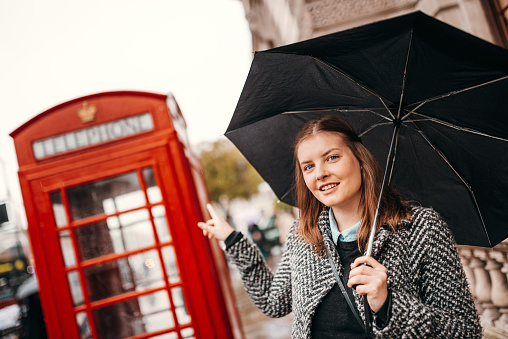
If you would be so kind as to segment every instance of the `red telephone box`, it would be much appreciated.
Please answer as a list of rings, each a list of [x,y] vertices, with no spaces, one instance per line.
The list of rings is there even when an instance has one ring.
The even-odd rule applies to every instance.
[[[226,262],[216,241],[207,241],[195,224],[205,218],[207,191],[199,162],[189,149],[184,119],[173,96],[139,92],[110,92],[96,94],[69,101],[47,110],[12,132],[19,163],[19,176],[28,222],[28,227],[47,330],[50,338],[92,338],[97,339],[140,338],[243,338],[233,297]]]

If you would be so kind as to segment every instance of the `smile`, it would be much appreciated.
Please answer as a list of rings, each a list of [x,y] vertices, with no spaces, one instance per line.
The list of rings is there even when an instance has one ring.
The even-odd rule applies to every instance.
[[[324,186],[320,188],[318,188],[322,191],[326,191],[335,187],[338,186],[338,183],[332,183],[334,184],[329,184]]]

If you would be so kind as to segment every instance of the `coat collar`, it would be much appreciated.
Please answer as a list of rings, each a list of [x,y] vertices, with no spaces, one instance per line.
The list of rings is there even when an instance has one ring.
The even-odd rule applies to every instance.
[[[333,253],[337,252],[333,243],[331,234],[329,216],[329,207],[325,207],[320,213],[318,221],[318,227],[323,237],[324,242],[327,249]],[[375,238],[373,243],[372,256],[376,257],[381,250],[385,244],[391,232],[386,226],[382,225],[378,231]],[[338,253],[336,257],[334,253],[334,259],[338,259]]]

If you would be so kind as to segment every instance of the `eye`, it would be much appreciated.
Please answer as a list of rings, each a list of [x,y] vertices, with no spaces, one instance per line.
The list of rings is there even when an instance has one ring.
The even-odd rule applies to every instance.
[[[305,172],[310,170],[315,166],[311,164],[307,164],[309,165],[305,165],[302,169],[304,173]]]
[[[339,156],[337,155],[330,155],[327,160],[332,161],[339,159]]]

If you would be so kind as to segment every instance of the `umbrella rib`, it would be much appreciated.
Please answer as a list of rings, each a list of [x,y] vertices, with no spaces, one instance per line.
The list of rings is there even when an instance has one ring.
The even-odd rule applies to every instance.
[[[405,65],[404,66],[404,70],[402,82],[401,93],[400,97],[399,106],[397,114],[397,118],[400,118],[402,107],[404,91],[405,91],[406,77],[408,64],[409,62],[409,57],[411,49],[414,31],[413,27],[411,30],[410,39],[408,45],[408,49],[406,57]]]
[[[288,111],[280,113],[281,114],[298,114],[305,113],[324,112],[328,111],[347,112],[368,112],[378,116],[386,120],[391,122],[392,121],[390,118],[379,113],[370,108],[360,109],[343,109],[333,108],[330,108],[326,109],[307,110],[295,111]],[[390,114],[392,117],[394,116]]]
[[[393,119],[390,121],[394,121],[395,119],[395,117],[386,105],[385,102],[378,97],[378,98],[381,102],[391,117]]]
[[[422,101],[411,104],[407,106],[406,107],[414,105],[418,105],[418,107],[414,109],[413,110],[413,111],[420,107],[424,104],[428,102],[434,101],[467,91],[477,88],[489,85],[493,83],[508,79],[508,75],[506,75],[499,78],[495,79],[479,84],[458,90],[453,91],[437,96],[426,99]]]
[[[379,123],[371,125],[369,128],[357,135],[360,137],[361,137],[375,128],[380,126],[387,125],[393,125],[393,123],[391,122],[387,122],[383,123]]]
[[[349,79],[356,84],[378,98],[381,102],[383,102],[384,107],[385,107],[390,115],[395,119],[389,110],[384,103],[383,98],[378,94],[366,86],[345,73],[326,62],[325,61],[313,56],[310,56],[310,57],[337,72],[341,74],[345,77]]]
[[[350,109],[330,108],[325,108],[321,109],[318,109],[302,110],[286,111],[279,114],[294,114],[305,113],[322,112],[329,111],[350,112],[359,112],[368,111],[383,117],[388,120],[388,118],[383,116],[378,113],[375,113],[371,108],[359,109]]]
[[[431,142],[420,128],[413,122],[412,124],[414,127],[422,137],[434,150],[446,163],[455,174],[462,182],[468,191],[476,207],[477,212],[489,243],[490,247],[492,247],[492,243],[488,234],[482,214],[479,207],[475,196],[473,191],[471,187],[462,177],[441,151]]]
[[[503,138],[487,134],[483,132],[478,131],[474,129],[469,128],[456,125],[442,120],[437,118],[431,117],[421,113],[415,112],[413,113],[416,115],[418,115],[422,117],[427,121],[432,121],[451,128],[461,131],[471,133],[490,138],[498,140],[505,142],[508,142],[508,139]],[[412,120],[407,120],[413,122],[419,120],[410,119]]]

